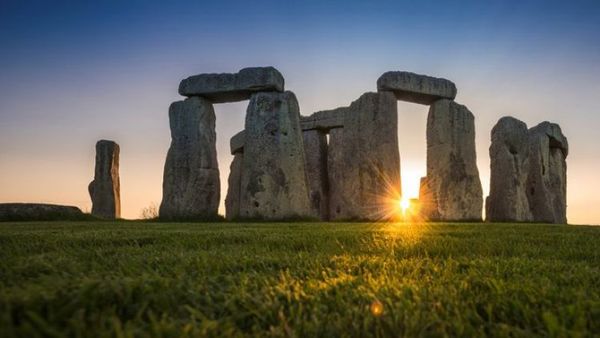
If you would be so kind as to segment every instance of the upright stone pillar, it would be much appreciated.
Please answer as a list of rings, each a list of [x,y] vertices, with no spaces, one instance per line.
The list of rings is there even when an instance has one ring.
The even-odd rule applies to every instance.
[[[215,116],[212,103],[205,99],[198,97],[191,97],[183,101],[174,102],[169,108],[169,117],[172,141],[167,156],[164,170],[163,187],[163,197],[160,209],[160,217],[164,219],[182,219],[211,218],[217,216],[220,194],[220,187],[216,148]]]
[[[559,126],[548,122],[544,122],[528,130],[529,132],[529,175],[527,181],[527,195],[534,222],[558,223],[562,224],[567,222],[566,215],[566,158],[568,154],[568,143]]]
[[[310,197],[311,206],[315,216],[316,217],[326,221],[329,217],[329,209],[328,196],[329,192],[327,168],[327,143],[326,134],[322,131],[315,129],[303,131],[303,135],[305,154],[305,159]]]
[[[474,115],[464,106],[447,99],[441,99],[432,104],[429,111],[427,125],[427,177],[421,181],[420,201],[422,206],[422,215],[428,220],[459,221],[481,220],[483,199],[480,180],[476,162]]]
[[[88,186],[89,193],[92,201],[92,215],[106,219],[113,219],[120,218],[120,191],[119,168],[119,145],[113,141],[101,140],[96,143],[95,173],[94,179]]]
[[[311,212],[304,158],[304,150],[299,120],[299,107],[295,95],[288,91],[283,93],[275,92],[264,92],[253,94],[248,107],[245,124],[245,136],[244,153],[242,164],[240,211],[240,217],[247,218],[276,219],[284,219],[310,216]]]
[[[490,157],[490,192],[486,202],[486,220],[494,222],[527,222],[532,220],[526,189],[527,180],[529,171],[529,151],[528,130],[525,123],[512,117],[502,117],[491,131],[491,145],[489,149]]]
[[[400,168],[397,130],[397,105],[396,98],[392,92],[383,91],[378,93],[365,93],[345,110],[344,128],[330,130],[328,152],[328,162],[330,218],[334,220],[353,219],[378,220],[392,218],[397,210],[397,202],[401,195]]]
[[[230,173],[228,179],[228,189],[225,201],[226,217],[227,220],[234,220],[240,218],[240,197],[243,157],[244,156],[242,152],[234,153],[234,158],[230,166]]]

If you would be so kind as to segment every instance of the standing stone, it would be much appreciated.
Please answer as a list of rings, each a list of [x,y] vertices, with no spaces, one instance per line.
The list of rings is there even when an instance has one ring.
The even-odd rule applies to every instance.
[[[318,129],[308,130],[303,132],[303,139],[304,143],[306,167],[311,204],[315,217],[319,218],[327,221],[329,212],[328,197],[327,151],[327,143],[326,134]]]
[[[406,101],[416,103],[429,105],[440,99],[448,99],[452,100],[455,98],[457,91],[455,84],[447,79],[433,77],[402,71],[391,71],[383,74],[377,81],[377,85],[378,91],[392,91],[396,96],[398,100]]]
[[[329,136],[328,162],[330,218],[334,220],[351,219],[379,220],[392,218],[397,210],[397,202],[401,196],[400,167],[397,128],[397,103],[394,94],[390,92],[381,92],[377,93],[366,93],[344,110],[344,128],[332,129]]]
[[[208,99],[214,103],[233,102],[249,99],[253,93],[267,91],[275,91],[282,92],[284,89],[284,78],[278,70],[272,67],[253,67],[241,69],[238,73],[206,74],[195,75],[181,81],[179,88],[179,93],[184,96],[200,96]]]
[[[225,201],[226,217],[227,220],[234,220],[240,217],[240,199],[241,179],[242,173],[243,155],[242,151],[234,154],[234,158],[230,166],[230,173],[228,179],[228,189]]]
[[[476,162],[474,115],[464,106],[443,98],[431,105],[428,116],[427,127],[427,176],[422,182],[420,201],[422,205],[422,212],[424,217],[429,220],[460,221],[481,220],[483,200],[480,180]]]
[[[92,201],[92,215],[106,219],[113,219],[120,218],[120,191],[119,168],[119,145],[113,141],[101,140],[96,143],[95,173],[94,179],[88,186],[89,193]]]
[[[566,158],[568,154],[568,143],[559,126],[547,121],[529,129],[529,175],[527,181],[527,195],[534,222],[558,223],[563,224],[567,222],[566,215]]]
[[[253,94],[248,107],[245,124],[245,141],[242,168],[240,210],[240,216],[244,218],[281,219],[310,216],[311,212],[304,158],[304,150],[299,120],[299,107],[295,95],[290,91],[282,93],[272,92],[265,92]]]
[[[178,219],[209,218],[217,216],[220,194],[219,172],[217,163],[215,121],[215,116],[212,104],[204,98],[192,97],[182,101],[174,102],[169,109],[169,117],[172,141],[167,156],[164,170],[163,187],[163,197],[160,209],[160,217],[166,219]]]
[[[512,117],[502,117],[491,131],[491,145],[489,149],[491,173],[490,180],[490,194],[486,201],[486,217],[487,221],[514,222],[524,222],[531,221],[532,217],[526,192],[526,187],[529,169],[529,144],[527,127],[525,123]]]

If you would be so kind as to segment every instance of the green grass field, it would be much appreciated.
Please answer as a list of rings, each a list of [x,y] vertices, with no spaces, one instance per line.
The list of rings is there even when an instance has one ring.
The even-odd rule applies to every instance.
[[[315,337],[356,336],[600,336],[600,227],[542,225],[462,224],[270,223],[212,224],[120,222],[38,222],[34,223],[0,223],[0,337],[80,337],[87,336],[108,337],[284,336]]]

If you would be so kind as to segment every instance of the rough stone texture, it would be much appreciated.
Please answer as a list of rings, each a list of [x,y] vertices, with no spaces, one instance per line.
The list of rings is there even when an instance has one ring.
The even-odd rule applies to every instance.
[[[344,128],[332,129],[329,134],[328,163],[330,219],[334,220],[347,219],[356,219],[375,220],[392,218],[397,208],[397,201],[401,195],[400,178],[400,161],[397,131],[397,104],[395,96],[390,92],[381,92],[377,93],[366,93],[344,110]]]
[[[0,203],[0,221],[35,221],[58,220],[70,220],[85,219],[86,215],[78,208],[74,206],[68,206],[48,204],[30,203]]]
[[[228,179],[228,189],[225,201],[226,217],[227,220],[233,220],[239,218],[240,214],[240,193],[242,172],[243,154],[244,153],[238,152],[234,154],[234,158],[230,166],[230,171]]]
[[[233,136],[230,140],[230,150],[232,155],[236,154],[237,153],[243,152],[244,145],[245,141],[245,133],[244,129]]]
[[[120,190],[119,167],[119,153],[120,149],[118,144],[112,141],[105,140],[101,140],[96,143],[95,173],[94,180],[89,184],[88,188],[92,203],[92,215],[106,219],[113,219],[120,218]]]
[[[165,163],[163,183],[163,197],[160,209],[160,217],[166,219],[178,219],[211,218],[217,215],[220,196],[220,187],[216,148],[215,116],[212,104],[204,98],[193,97],[182,101],[175,102],[170,106],[169,115],[171,134],[172,139]]]
[[[474,116],[466,107],[449,100],[442,99],[437,101],[430,107],[427,125],[427,176],[422,182],[420,201],[423,215],[426,219],[433,220],[454,221],[481,220],[483,203],[482,192],[476,161]]]
[[[490,175],[490,193],[486,201],[486,217],[487,221],[502,222],[506,221],[521,222],[531,221],[532,217],[526,192],[526,188],[529,166],[529,149],[528,130],[525,123],[512,117],[502,117],[491,131],[491,145],[489,149],[491,170]]]
[[[448,99],[452,100],[455,98],[457,91],[455,84],[448,80],[442,78],[438,78],[402,71],[391,71],[383,74],[377,81],[377,85],[378,91],[393,91],[398,100],[411,102],[429,105],[440,99]]]
[[[316,112],[309,116],[301,116],[300,121],[301,128],[305,131],[315,129],[325,131],[329,131],[330,129],[344,127],[344,114],[347,108],[340,108],[336,109]]]
[[[559,126],[547,121],[529,129],[529,175],[527,181],[527,195],[534,222],[542,222],[563,224],[567,222],[566,215],[566,158],[568,154],[568,143]]]
[[[305,155],[305,159],[311,205],[315,217],[325,220],[329,219],[329,210],[328,195],[329,193],[327,167],[327,141],[325,132],[317,130],[309,130],[303,132],[303,136]]]
[[[233,102],[249,99],[253,93],[265,91],[275,91],[282,92],[284,89],[284,78],[278,70],[272,67],[254,67],[252,68],[244,68],[237,73],[207,74],[202,74],[189,77],[181,81],[179,88],[179,94],[186,96],[200,96],[206,98],[214,103]]]
[[[343,127],[344,119],[343,114],[346,108],[339,108],[333,110],[317,112],[309,116],[300,116],[300,126],[303,131],[316,130],[327,132],[332,129]],[[233,136],[230,140],[230,150],[232,155],[238,152],[243,152],[245,140],[245,131],[243,130]]]
[[[245,122],[246,140],[242,168],[240,214],[242,218],[282,219],[311,216],[311,212],[304,158],[304,150],[301,131],[299,123],[299,109],[297,100],[294,94],[288,91],[283,93],[265,92],[252,95],[248,108]]]

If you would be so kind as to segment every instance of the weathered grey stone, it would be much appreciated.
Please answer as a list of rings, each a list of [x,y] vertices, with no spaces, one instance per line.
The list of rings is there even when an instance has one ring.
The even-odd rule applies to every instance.
[[[453,100],[456,96],[457,90],[455,84],[448,80],[442,78],[438,78],[402,71],[391,71],[383,74],[377,81],[377,85],[378,91],[393,91],[398,100],[411,102],[429,105],[440,99],[448,99]]]
[[[419,197],[423,216],[430,220],[456,221],[475,220],[481,220],[482,214],[482,190],[476,162],[474,116],[466,107],[449,100],[442,99],[435,102],[431,105],[428,116],[427,129],[427,177],[421,182],[423,195]]]
[[[240,217],[240,197],[241,181],[242,173],[243,153],[239,152],[234,154],[234,158],[230,166],[230,171],[228,179],[228,189],[225,201],[226,217],[227,220],[232,220],[236,219]]]
[[[345,117],[344,128],[332,129],[329,134],[328,163],[330,219],[334,220],[349,219],[357,219],[376,220],[392,218],[396,210],[397,201],[401,195],[400,168],[397,130],[397,100],[391,92],[380,92],[378,93],[365,93],[348,107],[342,109]]]
[[[236,154],[237,153],[242,153],[243,151],[245,140],[245,133],[244,129],[233,136],[230,140],[230,150],[232,155]]]
[[[328,198],[329,190],[328,185],[327,162],[327,141],[325,132],[317,130],[308,130],[303,132],[303,136],[305,155],[306,167],[310,197],[311,206],[315,217],[325,220],[329,219],[329,209]]]
[[[37,221],[60,220],[71,220],[86,219],[86,215],[78,208],[74,206],[55,205],[51,204],[29,203],[0,203],[0,221]]]
[[[95,173],[94,180],[89,184],[88,188],[92,203],[92,215],[102,218],[109,219],[113,219],[120,218],[120,190],[119,167],[119,145],[113,141],[101,140],[96,143]]]
[[[288,91],[283,93],[265,92],[253,94],[248,107],[245,124],[246,133],[242,168],[240,210],[240,217],[247,218],[280,219],[311,216],[311,212],[305,167],[303,142],[299,122],[299,110],[298,103],[294,94]]]
[[[542,222],[563,224],[567,222],[566,215],[566,158],[568,154],[568,143],[559,126],[548,122],[543,122],[529,130],[529,175],[527,181],[527,195],[534,222]]]
[[[253,67],[251,68],[244,68],[237,73],[207,74],[202,74],[189,77],[181,81],[179,88],[179,94],[186,96],[200,96],[206,98],[214,103],[233,102],[249,99],[253,93],[265,91],[275,91],[282,92],[284,89],[284,79],[280,72],[273,67]]]
[[[525,123],[512,117],[502,117],[491,131],[491,145],[489,149],[491,170],[490,174],[490,193],[486,201],[486,217],[487,221],[502,222],[508,221],[519,222],[531,221],[532,217],[526,192],[526,186],[529,169],[529,149],[528,130]]]
[[[216,148],[215,116],[212,104],[204,98],[193,97],[182,101],[175,102],[170,106],[169,115],[171,134],[172,139],[165,163],[163,183],[163,197],[160,209],[160,217],[166,219],[211,218],[217,215],[220,196],[220,187]]]
[[[316,112],[309,116],[301,116],[300,123],[302,130],[311,130],[315,129],[325,131],[335,128],[343,127],[344,119],[344,112],[347,110],[344,108],[340,108],[336,109]]]
[[[340,108],[332,110],[316,112],[310,116],[300,116],[300,126],[303,131],[318,130],[326,132],[331,129],[343,127],[343,123],[344,119],[343,114],[346,108]],[[243,152],[245,140],[245,131],[243,130],[233,136],[230,140],[230,150],[232,155],[239,152]]]

